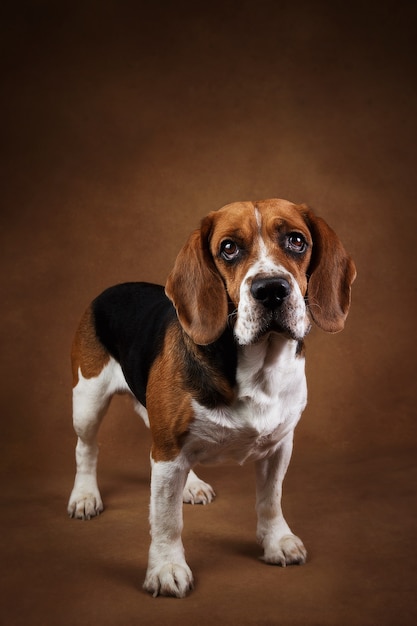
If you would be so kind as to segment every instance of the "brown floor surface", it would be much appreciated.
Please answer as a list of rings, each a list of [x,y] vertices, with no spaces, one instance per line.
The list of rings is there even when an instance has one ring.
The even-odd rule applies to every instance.
[[[190,2],[33,2],[1,4],[2,121],[1,306],[1,584],[0,623],[7,625],[57,625],[204,624],[405,626],[417,623],[416,574],[416,252],[416,4],[411,2]],[[123,397],[114,403],[101,432],[100,480],[107,511],[89,524],[68,520],[65,511],[74,471],[68,354],[72,333],[84,306],[106,285],[136,279],[163,282],[184,239],[206,213],[230,201],[274,196],[307,202],[332,224],[356,260],[359,274],[347,328],[341,335],[328,336],[315,329],[308,340],[309,405],[298,429],[294,456],[285,485],[284,506],[289,521],[310,552],[306,566],[281,569],[262,565],[254,538],[254,485],[252,466],[206,468],[201,476],[213,482],[219,497],[208,507],[186,507],[184,538],[188,559],[196,577],[196,591],[185,600],[153,599],[141,591],[148,549],[149,435]]]

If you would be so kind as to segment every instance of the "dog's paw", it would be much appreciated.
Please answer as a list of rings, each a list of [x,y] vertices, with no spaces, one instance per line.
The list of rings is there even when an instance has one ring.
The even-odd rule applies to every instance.
[[[200,504],[207,505],[215,498],[215,492],[211,486],[200,479],[195,475],[188,477],[183,493],[183,503]]]
[[[185,562],[182,564],[168,563],[160,568],[154,568],[148,569],[143,587],[147,591],[155,597],[159,595],[176,597],[181,598],[185,597],[188,591],[192,590],[193,586],[193,579],[192,572]]]
[[[85,520],[89,520],[93,517],[100,515],[104,508],[99,491],[81,493],[74,490],[70,497],[67,510],[70,517],[73,518]]]
[[[261,557],[265,563],[279,565],[283,567],[294,564],[298,565],[305,564],[307,557],[307,552],[301,540],[296,536],[292,534],[282,536],[275,546],[271,546],[267,549],[265,549],[265,553],[263,557]]]

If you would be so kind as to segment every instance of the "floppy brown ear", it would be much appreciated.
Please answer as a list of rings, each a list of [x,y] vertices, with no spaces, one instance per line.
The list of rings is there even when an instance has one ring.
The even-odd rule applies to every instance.
[[[352,260],[346,252],[339,238],[323,219],[317,217],[311,210],[306,209],[304,216],[311,232],[313,240],[312,256],[309,269],[309,278],[307,294],[309,311],[315,323],[324,331],[334,333],[342,330],[349,311],[351,296],[351,286],[356,277],[356,269]]]
[[[218,339],[227,325],[228,305],[227,296],[224,284],[215,266],[209,247],[209,237],[212,223],[211,218],[207,216],[203,221],[200,229],[193,233],[178,255],[173,269],[168,277],[165,289],[167,295],[175,306],[180,323],[184,330],[197,345],[208,345]]]

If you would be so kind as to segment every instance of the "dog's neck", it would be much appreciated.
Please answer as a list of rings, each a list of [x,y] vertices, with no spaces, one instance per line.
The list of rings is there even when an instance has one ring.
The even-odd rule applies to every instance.
[[[283,334],[271,332],[267,334],[256,343],[245,346],[238,346],[239,363],[246,364],[254,371],[258,371],[263,368],[275,367],[282,361],[291,361],[301,355],[303,342],[287,337]]]
[[[239,346],[238,351],[237,383],[238,389],[238,397],[243,398],[253,394],[256,390],[260,390],[265,394],[273,396],[279,386],[279,378],[283,376],[287,377],[289,373],[300,369],[300,361],[304,362],[303,351],[299,341],[289,338],[277,333],[270,333],[255,344],[244,346]]]

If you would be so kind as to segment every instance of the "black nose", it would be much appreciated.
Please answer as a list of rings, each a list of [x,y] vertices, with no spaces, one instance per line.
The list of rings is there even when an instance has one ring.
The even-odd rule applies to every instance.
[[[268,309],[275,309],[281,306],[283,302],[290,294],[290,284],[285,278],[260,278],[253,281],[251,288],[251,293],[254,298],[261,303]]]

